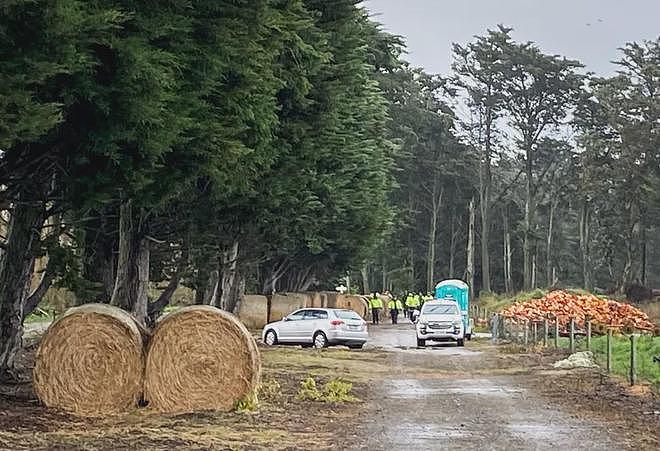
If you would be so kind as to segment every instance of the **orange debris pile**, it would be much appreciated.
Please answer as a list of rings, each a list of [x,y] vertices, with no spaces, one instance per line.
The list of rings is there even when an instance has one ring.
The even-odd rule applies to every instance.
[[[653,330],[654,326],[647,314],[631,305],[608,299],[600,298],[591,294],[574,294],[561,290],[550,292],[544,297],[514,304],[503,309],[500,314],[506,318],[517,320],[542,321],[546,318],[558,318],[560,324],[565,325],[574,317],[578,327],[584,327],[586,319],[590,319],[592,323],[617,328],[632,328],[644,330]]]

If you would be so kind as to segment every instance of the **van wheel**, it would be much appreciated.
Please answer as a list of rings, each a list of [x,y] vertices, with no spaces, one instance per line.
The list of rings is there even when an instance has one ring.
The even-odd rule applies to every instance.
[[[326,335],[322,332],[318,332],[314,335],[313,339],[313,343],[314,347],[318,349],[325,348],[328,346],[328,341]]]
[[[426,345],[426,341],[425,339],[421,339],[417,338],[417,347],[425,347]]]
[[[277,335],[274,330],[271,329],[266,332],[265,338],[264,336],[264,341],[268,346],[272,346],[277,345],[278,341],[277,339]]]
[[[463,347],[464,345],[464,339],[459,339],[457,340],[457,344],[459,347]]]

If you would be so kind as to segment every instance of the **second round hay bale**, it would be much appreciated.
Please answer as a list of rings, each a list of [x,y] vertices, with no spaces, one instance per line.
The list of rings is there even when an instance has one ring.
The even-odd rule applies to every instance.
[[[153,409],[161,412],[178,413],[213,410],[228,411],[234,408],[238,402],[253,395],[258,386],[261,367],[259,354],[255,340],[244,326],[231,314],[211,306],[189,306],[165,316],[158,324],[149,343],[145,373],[145,399]]]
[[[35,393],[46,406],[85,416],[96,416],[126,412],[136,408],[141,397],[144,366],[144,353],[143,336],[134,319],[126,312],[118,308],[103,304],[87,304],[69,310],[48,328],[38,348],[33,373]]]

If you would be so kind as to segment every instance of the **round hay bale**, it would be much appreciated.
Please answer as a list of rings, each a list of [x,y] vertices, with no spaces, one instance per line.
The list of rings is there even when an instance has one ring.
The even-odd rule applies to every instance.
[[[239,320],[229,313],[213,307],[197,305],[183,308],[164,317],[156,326],[148,347],[145,374],[145,398],[150,408],[161,412],[178,413],[213,410],[218,411],[228,411],[234,408],[239,401],[247,399],[254,394],[259,382],[261,366],[259,353],[255,340]]]
[[[136,408],[141,397],[144,367],[144,350],[143,337],[134,318],[119,308],[103,304],[87,304],[69,310],[49,327],[42,339],[36,354],[36,360],[33,375],[35,392],[44,405],[82,416],[98,416],[126,412]]]

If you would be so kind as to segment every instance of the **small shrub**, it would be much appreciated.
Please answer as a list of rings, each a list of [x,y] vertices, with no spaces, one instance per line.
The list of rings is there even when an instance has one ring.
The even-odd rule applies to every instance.
[[[351,394],[353,386],[353,384],[348,382],[343,381],[340,379],[333,379],[326,383],[323,390],[323,397],[325,401],[337,403],[358,401],[359,399]]]
[[[340,379],[333,379],[329,381],[324,385],[322,390],[319,389],[313,377],[309,376],[301,382],[299,391],[296,397],[299,400],[318,401],[332,403],[355,402],[360,400],[351,394],[353,387],[352,383],[347,382]]]
[[[259,405],[258,398],[256,392],[255,392],[248,395],[244,398],[236,403],[235,411],[239,413],[247,413],[254,412],[258,409]]]
[[[321,392],[317,388],[316,382],[313,377],[309,376],[301,381],[299,390],[296,396],[296,399],[301,400],[307,400],[316,401],[321,400],[322,396]]]

